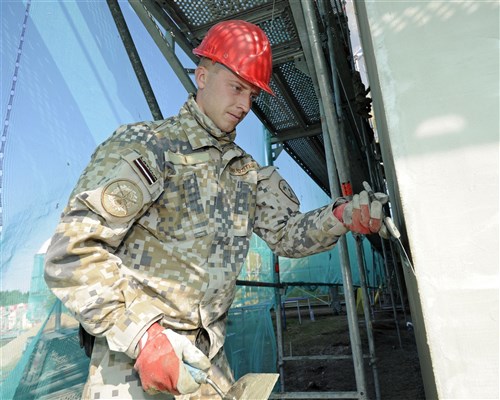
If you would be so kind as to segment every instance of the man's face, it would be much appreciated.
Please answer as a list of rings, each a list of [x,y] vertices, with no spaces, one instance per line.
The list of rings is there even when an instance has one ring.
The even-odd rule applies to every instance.
[[[222,132],[231,132],[243,119],[250,110],[253,99],[258,96],[260,89],[235,74],[221,64],[215,64],[207,63],[198,67],[195,74],[198,87],[198,92],[196,98],[197,103],[200,108],[215,124]]]

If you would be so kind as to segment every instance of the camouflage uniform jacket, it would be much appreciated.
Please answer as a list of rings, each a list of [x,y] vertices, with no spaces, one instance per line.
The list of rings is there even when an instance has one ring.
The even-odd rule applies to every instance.
[[[213,357],[223,345],[225,333],[225,319],[235,294],[235,282],[249,249],[249,240],[253,232],[262,237],[276,254],[288,257],[307,256],[333,247],[346,228],[333,216],[331,205],[302,215],[299,211],[299,202],[288,185],[273,167],[262,168],[246,153],[234,143],[235,132],[228,134],[221,131],[199,109],[191,95],[178,115],[162,121],[148,122],[122,126],[107,140],[97,148],[71,195],[46,256],[45,278],[52,290],[75,315],[89,333],[106,339],[110,350],[126,353],[131,359],[137,356],[137,343],[148,327],[156,321],[177,331],[207,330],[210,341],[209,358]]]

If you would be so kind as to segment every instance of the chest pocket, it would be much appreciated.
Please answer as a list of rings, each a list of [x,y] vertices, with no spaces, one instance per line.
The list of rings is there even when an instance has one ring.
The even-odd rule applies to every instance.
[[[208,218],[203,205],[205,203],[202,199],[197,177],[195,173],[191,172],[183,176],[182,184],[184,191],[185,204],[191,224],[191,232],[194,237],[200,237],[207,234]]]
[[[170,152],[165,152],[165,158],[170,176],[165,178],[165,189],[158,203],[159,222],[157,231],[168,237],[183,240],[205,236],[208,232],[209,219],[205,208],[207,201],[203,185],[208,185],[209,166],[208,168],[209,152],[194,153],[187,155]]]
[[[232,177],[237,178],[233,212],[232,211],[233,229],[233,234],[236,236],[242,236],[249,237],[252,231],[255,213],[256,201],[256,195],[257,171],[248,171],[244,176]]]

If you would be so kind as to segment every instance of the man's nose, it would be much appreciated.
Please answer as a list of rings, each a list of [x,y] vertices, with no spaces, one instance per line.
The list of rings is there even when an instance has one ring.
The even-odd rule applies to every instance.
[[[239,107],[246,113],[244,114],[248,113],[251,107],[252,103],[252,96],[248,94],[244,93],[243,93],[239,96],[238,103]]]

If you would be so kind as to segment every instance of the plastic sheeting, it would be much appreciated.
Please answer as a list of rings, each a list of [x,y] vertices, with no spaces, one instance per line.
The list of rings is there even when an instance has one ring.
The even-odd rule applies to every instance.
[[[32,3],[2,2],[2,44],[1,48],[2,66],[2,114],[5,128],[1,139],[6,143],[2,161],[2,203],[1,272],[2,290],[28,290],[33,256],[54,230],[59,215],[73,186],[97,144],[103,140],[120,124],[151,117],[147,106],[106,6],[83,2],[36,2]],[[24,26],[26,12],[28,17]]]

